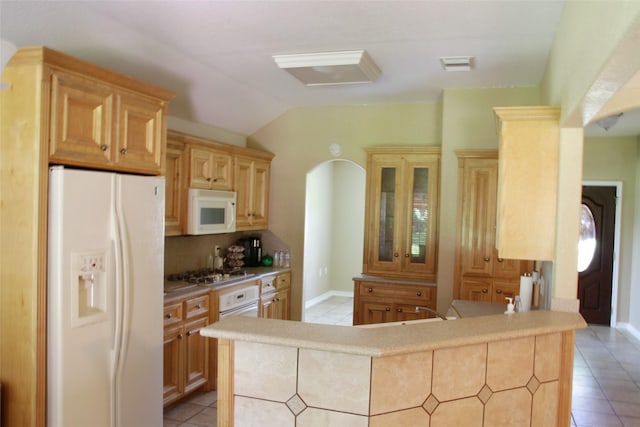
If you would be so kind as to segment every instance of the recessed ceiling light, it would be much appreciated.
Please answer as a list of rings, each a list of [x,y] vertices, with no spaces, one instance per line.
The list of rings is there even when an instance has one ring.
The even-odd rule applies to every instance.
[[[451,57],[441,57],[440,60],[442,67],[445,71],[469,71],[472,69],[474,57],[472,56],[453,56]]]
[[[348,84],[369,83],[375,81],[382,73],[365,50],[350,51],[328,52],[282,55],[274,55],[273,58],[278,66],[291,74],[307,86]]]

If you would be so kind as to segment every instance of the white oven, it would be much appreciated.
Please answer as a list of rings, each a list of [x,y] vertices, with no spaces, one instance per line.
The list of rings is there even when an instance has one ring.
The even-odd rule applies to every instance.
[[[259,285],[252,285],[240,289],[225,293],[219,295],[219,319],[232,316],[258,317],[259,291]]]
[[[235,218],[236,216],[236,193],[234,192],[211,190],[206,190],[190,188],[188,192],[188,206],[187,233],[193,235],[214,234],[234,232],[236,228]]]

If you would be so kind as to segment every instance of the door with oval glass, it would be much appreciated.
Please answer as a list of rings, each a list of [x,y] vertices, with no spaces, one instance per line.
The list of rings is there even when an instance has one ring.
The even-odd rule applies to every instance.
[[[578,297],[580,301],[580,312],[587,322],[593,324],[610,325],[611,315],[613,268],[614,258],[615,215],[616,205],[616,186],[583,186],[582,191],[581,229],[579,248],[579,262]]]

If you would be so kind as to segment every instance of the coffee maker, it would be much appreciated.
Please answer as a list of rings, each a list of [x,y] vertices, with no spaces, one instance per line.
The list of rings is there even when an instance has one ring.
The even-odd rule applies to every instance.
[[[238,245],[245,247],[244,252],[245,256],[243,260],[246,267],[255,267],[261,265],[262,251],[261,245],[261,241],[259,237],[246,237],[238,240]]]

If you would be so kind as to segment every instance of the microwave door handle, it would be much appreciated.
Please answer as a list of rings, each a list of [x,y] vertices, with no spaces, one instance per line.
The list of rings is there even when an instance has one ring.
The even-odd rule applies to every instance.
[[[235,228],[235,220],[236,216],[235,209],[235,202],[229,202],[228,205],[229,209],[227,209],[228,218],[227,219],[228,229]]]

